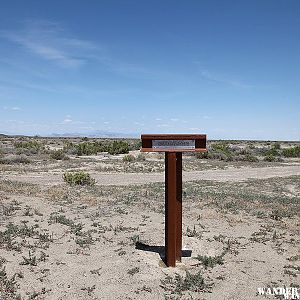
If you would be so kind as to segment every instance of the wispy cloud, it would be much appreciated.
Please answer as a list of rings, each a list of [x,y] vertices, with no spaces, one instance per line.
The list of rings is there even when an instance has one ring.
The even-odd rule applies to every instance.
[[[64,119],[62,123],[64,124],[68,124],[72,122],[73,121],[70,115],[67,115]]]
[[[203,130],[203,128],[196,127],[193,127],[189,128],[189,130],[194,131],[194,132]]]
[[[0,38],[4,39],[13,43],[29,53],[44,60],[54,63],[59,66],[64,68],[77,69],[91,62],[102,65],[102,69],[119,75],[131,78],[138,78],[169,77],[174,75],[169,72],[158,70],[152,67],[146,66],[139,64],[134,61],[127,62],[112,55],[104,42],[100,44],[93,41],[81,39],[69,33],[61,23],[51,22],[43,20],[44,21],[30,21],[24,22],[22,28],[18,30],[0,30]],[[5,58],[4,63],[12,65],[14,63]],[[44,74],[39,74],[43,76]]]
[[[158,128],[162,128],[167,127],[165,128],[170,127],[172,127],[168,124],[157,124],[157,125]]]
[[[4,110],[13,111],[19,111],[22,109],[20,107],[16,106],[11,107],[5,106],[3,108]]]
[[[202,70],[200,73],[200,76],[205,79],[211,81],[228,85],[239,88],[251,88],[255,86],[248,84],[247,84],[239,80],[233,79],[226,75],[213,73],[206,70]]]
[[[44,22],[27,22],[22,30],[12,31],[5,30],[0,31],[0,37],[4,38],[12,42],[17,44],[43,59],[55,62],[60,66],[70,68],[77,68],[86,63],[92,51],[99,49],[92,42],[71,37],[69,37],[65,30],[57,23]]]

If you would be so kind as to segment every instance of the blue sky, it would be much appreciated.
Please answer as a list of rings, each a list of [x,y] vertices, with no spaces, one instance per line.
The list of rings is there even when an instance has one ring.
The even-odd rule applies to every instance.
[[[2,0],[0,4],[0,133],[48,135],[52,133],[88,133],[98,130],[133,134],[148,133],[206,133],[210,139],[300,140],[300,4],[299,0],[217,1],[165,1],[127,0],[91,1],[67,0],[62,1]]]

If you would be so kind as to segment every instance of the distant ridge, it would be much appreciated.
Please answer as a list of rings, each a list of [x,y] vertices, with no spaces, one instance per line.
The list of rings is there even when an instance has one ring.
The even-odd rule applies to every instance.
[[[139,137],[139,134],[135,133],[125,133],[111,132],[105,131],[97,130],[95,131],[83,133],[78,132],[72,133],[53,133],[46,136],[53,137],[81,137],[100,138],[135,138]]]
[[[17,133],[19,134],[4,132],[0,133],[0,137],[4,138],[5,137],[13,137],[11,136],[19,137],[23,137],[21,136],[28,137],[55,137],[59,138],[60,137],[65,138],[69,137],[72,138],[79,137],[100,138],[138,138],[141,136],[137,133],[125,133],[113,132],[98,130],[94,130],[96,131],[84,132],[73,132],[45,134],[27,133]]]

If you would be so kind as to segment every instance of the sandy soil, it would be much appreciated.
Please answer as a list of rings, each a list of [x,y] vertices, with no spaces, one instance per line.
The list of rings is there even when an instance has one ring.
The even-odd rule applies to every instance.
[[[261,179],[275,177],[285,177],[293,175],[300,175],[300,165],[296,165],[294,166],[266,167],[256,168],[249,168],[245,167],[241,169],[213,170],[183,172],[183,181],[205,180],[226,181],[240,181],[252,178]],[[164,173],[147,173],[143,174],[139,173],[116,173],[90,172],[93,178],[95,178],[98,185],[118,185],[141,184],[160,182],[164,182]],[[0,179],[10,180],[14,180],[26,183],[37,183],[41,185],[48,186],[55,185],[63,183],[61,172],[56,172],[31,173],[29,172],[25,174],[1,174]]]
[[[205,207],[208,202],[188,199],[184,201],[183,224],[183,248],[191,251],[190,256],[183,258],[176,268],[166,268],[162,262],[164,237],[164,212],[156,210],[163,202],[163,197],[157,200],[150,198],[125,202],[130,198],[124,196],[116,200],[103,197],[97,205],[90,205],[80,200],[62,199],[49,201],[47,197],[18,195],[16,193],[6,197],[2,196],[1,204],[5,206],[17,202],[18,209],[9,216],[5,216],[0,220],[2,233],[9,222],[24,228],[38,225],[35,230],[53,238],[48,242],[42,242],[37,234],[30,237],[23,236],[19,230],[20,237],[13,239],[20,250],[9,250],[5,241],[0,248],[0,257],[5,259],[8,279],[16,274],[16,291],[24,299],[64,299],[68,300],[81,299],[208,299],[232,299],[246,300],[266,298],[256,295],[258,287],[289,285],[299,283],[299,262],[291,260],[299,254],[299,218],[286,218],[279,221],[272,219],[260,219],[242,212],[238,213],[223,212],[215,208]],[[183,281],[187,273],[201,273],[207,285],[203,289],[190,283],[186,292],[185,286],[175,281],[176,275]],[[195,258],[199,255],[214,258],[223,254],[223,262],[206,268]],[[142,250],[134,244],[138,240],[147,247]],[[36,258],[36,263],[24,263],[30,256]],[[74,233],[75,224],[82,224],[82,229]],[[59,221],[58,216],[63,216],[71,223]]]

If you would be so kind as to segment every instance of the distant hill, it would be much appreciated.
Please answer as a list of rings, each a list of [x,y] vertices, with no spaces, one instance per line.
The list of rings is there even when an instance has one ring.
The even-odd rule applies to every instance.
[[[94,130],[96,131],[84,132],[85,133],[80,132],[60,133],[55,133],[42,135],[38,134],[18,134],[4,133],[0,133],[0,137],[4,138],[6,137],[10,137],[15,136],[13,137],[23,136],[34,137],[32,136],[45,137],[65,137],[63,138],[70,137],[74,138],[76,137],[80,137],[101,138],[138,138],[141,136],[137,133],[122,133],[105,131],[99,130]]]
[[[110,132],[106,131],[97,130],[95,131],[94,131],[83,133],[78,132],[74,133],[53,133],[50,135],[47,136],[52,137],[83,137],[100,138],[98,137],[107,138],[138,138],[139,136],[139,134],[135,133],[127,133],[129,134],[114,132]]]

